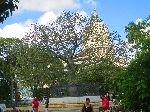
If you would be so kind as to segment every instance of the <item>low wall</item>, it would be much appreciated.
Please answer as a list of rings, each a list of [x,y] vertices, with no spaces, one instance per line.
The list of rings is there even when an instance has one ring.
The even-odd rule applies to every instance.
[[[69,97],[55,98],[49,98],[49,103],[81,103],[85,102],[85,100],[86,98],[90,98],[91,102],[99,102],[102,100],[98,97],[100,96],[83,96],[81,97]]]

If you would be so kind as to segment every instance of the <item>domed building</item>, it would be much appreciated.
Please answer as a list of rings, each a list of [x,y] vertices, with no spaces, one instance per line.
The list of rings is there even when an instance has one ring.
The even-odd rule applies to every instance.
[[[108,28],[104,22],[99,18],[97,13],[95,8],[90,19],[90,20],[86,26],[84,31],[84,35],[83,44],[81,50],[80,57],[78,59],[80,58],[81,61],[85,60],[87,62],[102,62],[104,58],[104,60],[112,61],[116,66],[124,66],[125,62],[125,57],[118,57],[117,54],[117,50],[115,45],[116,44],[111,42],[109,36],[109,32]]]
[[[82,49],[82,53],[83,53],[82,55],[89,58],[90,59],[96,59],[96,60],[106,56],[110,48],[109,41],[109,32],[108,28],[101,19],[99,19],[97,12],[96,14],[96,10],[95,8],[92,14],[91,18],[85,29],[84,34],[84,43]]]

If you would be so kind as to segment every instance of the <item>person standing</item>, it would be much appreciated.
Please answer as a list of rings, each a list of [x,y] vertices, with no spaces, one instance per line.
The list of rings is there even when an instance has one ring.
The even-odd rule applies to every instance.
[[[102,95],[100,95],[101,100],[102,98],[101,108],[102,112],[110,112],[110,108],[109,101],[107,98]]]
[[[109,101],[110,101],[110,97],[109,93],[106,93],[106,97],[108,100]]]
[[[38,112],[39,103],[37,98],[34,98],[33,102],[32,103],[33,107],[33,111],[36,112]]]
[[[45,103],[45,112],[48,112],[49,100],[47,99]]]
[[[16,104],[15,99],[13,99],[12,104],[12,110],[13,108],[12,112],[18,112],[20,111],[16,108]]]
[[[93,109],[93,107],[90,103],[90,99],[88,98],[86,98],[86,102],[84,104],[81,109],[81,112],[94,112]]]
[[[19,110],[15,107],[14,106],[12,112],[19,112]]]

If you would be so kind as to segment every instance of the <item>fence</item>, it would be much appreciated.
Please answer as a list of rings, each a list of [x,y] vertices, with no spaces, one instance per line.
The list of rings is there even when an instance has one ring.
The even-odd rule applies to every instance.
[[[41,99],[41,98],[45,97],[54,98],[60,97],[64,97],[71,96],[69,97],[85,96],[95,96],[99,95],[100,91],[99,84],[97,83],[86,83],[84,84],[65,85],[64,84],[58,85],[54,85],[49,88],[39,88],[39,89],[35,91],[35,96],[36,96]]]

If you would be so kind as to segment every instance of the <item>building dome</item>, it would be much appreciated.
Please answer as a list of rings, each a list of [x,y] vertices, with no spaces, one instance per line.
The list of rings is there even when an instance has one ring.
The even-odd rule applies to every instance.
[[[96,11],[96,10],[95,8],[92,14],[91,18],[85,29],[84,34],[84,42],[83,51],[85,51],[86,55],[88,55],[92,57],[101,57],[106,54],[107,51],[109,47],[109,41],[108,36],[109,38],[109,32],[107,27],[101,19],[100,20]]]

